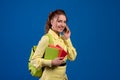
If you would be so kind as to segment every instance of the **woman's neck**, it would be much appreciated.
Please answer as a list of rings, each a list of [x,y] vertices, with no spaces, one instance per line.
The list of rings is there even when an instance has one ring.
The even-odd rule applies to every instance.
[[[52,29],[58,36],[60,36],[60,32],[56,31]]]

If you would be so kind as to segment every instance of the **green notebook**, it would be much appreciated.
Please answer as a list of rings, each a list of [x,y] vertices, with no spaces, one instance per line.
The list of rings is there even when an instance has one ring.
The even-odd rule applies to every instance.
[[[45,53],[44,58],[47,59],[52,60],[58,57],[59,52],[60,51],[56,48],[47,47],[45,51]]]

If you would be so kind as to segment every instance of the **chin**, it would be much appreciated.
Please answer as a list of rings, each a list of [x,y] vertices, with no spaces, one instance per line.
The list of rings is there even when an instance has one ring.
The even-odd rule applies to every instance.
[[[59,30],[60,33],[64,31],[63,30]]]

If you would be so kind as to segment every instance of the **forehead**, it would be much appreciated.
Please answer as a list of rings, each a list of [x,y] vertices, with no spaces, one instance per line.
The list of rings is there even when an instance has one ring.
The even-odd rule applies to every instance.
[[[67,21],[66,20],[66,16],[64,15],[58,15],[54,17],[54,19],[61,20]]]
[[[66,17],[64,15],[60,15],[59,14],[58,19],[61,19],[66,20]]]

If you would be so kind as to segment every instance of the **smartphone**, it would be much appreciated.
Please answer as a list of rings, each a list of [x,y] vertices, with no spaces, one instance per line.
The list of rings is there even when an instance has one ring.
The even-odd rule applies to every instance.
[[[67,25],[63,31],[64,33],[65,31],[65,33],[69,31],[67,27]]]

